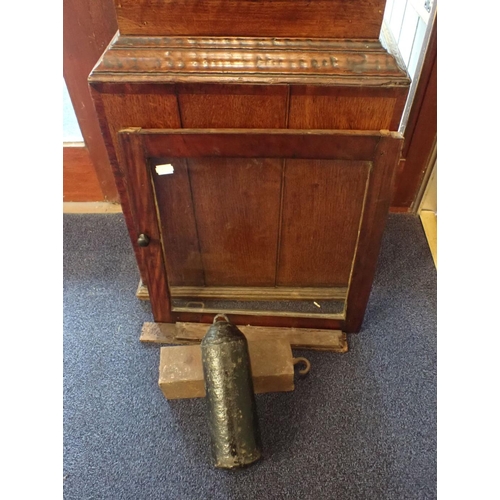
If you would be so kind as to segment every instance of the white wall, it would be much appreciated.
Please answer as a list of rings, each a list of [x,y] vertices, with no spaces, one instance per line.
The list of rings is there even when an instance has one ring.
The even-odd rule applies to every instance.
[[[424,57],[436,8],[436,0],[387,0],[384,16],[384,21],[389,28],[398,47],[412,81],[409,93],[409,98],[401,121],[400,131],[404,132],[408,116]]]

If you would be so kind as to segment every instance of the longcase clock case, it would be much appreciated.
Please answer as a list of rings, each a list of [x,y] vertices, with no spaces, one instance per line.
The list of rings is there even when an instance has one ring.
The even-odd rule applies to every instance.
[[[384,0],[304,2],[209,0],[205,2],[157,2],[122,0],[116,4],[119,31],[88,78],[107,146],[142,281],[147,288],[155,322],[211,322],[215,313],[226,313],[235,324],[335,329],[359,332],[369,296],[403,138],[397,132],[410,81],[381,24]]]

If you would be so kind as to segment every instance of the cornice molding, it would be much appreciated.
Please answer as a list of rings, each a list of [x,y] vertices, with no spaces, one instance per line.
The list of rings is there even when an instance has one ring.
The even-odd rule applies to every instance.
[[[145,82],[150,83],[203,82],[258,83],[307,83],[351,85],[375,85],[408,86],[410,82],[405,67],[377,40],[226,37],[143,37],[117,36],[107,49],[89,77],[89,82]]]

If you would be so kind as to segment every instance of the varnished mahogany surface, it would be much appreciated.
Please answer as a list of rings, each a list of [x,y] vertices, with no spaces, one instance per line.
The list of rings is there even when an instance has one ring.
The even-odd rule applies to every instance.
[[[169,130],[153,129],[138,129],[135,133],[142,136],[143,144],[151,157],[162,157],[162,156],[183,158],[224,157],[247,158],[261,157],[278,158],[303,158],[351,160],[370,160],[375,152],[380,139],[379,132],[363,131],[263,129],[173,129]]]

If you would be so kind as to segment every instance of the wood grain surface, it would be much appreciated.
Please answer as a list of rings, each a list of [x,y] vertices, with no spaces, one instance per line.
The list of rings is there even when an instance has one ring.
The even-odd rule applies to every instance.
[[[178,128],[181,126],[176,97],[173,93],[173,89],[170,86],[171,93],[156,94],[111,94],[109,93],[101,94],[102,98],[103,110],[105,117],[105,122],[109,128],[109,133],[107,137],[112,142],[112,146],[109,150],[111,158],[114,162],[118,161],[113,153],[118,150],[118,131],[128,127],[160,128]]]
[[[404,138],[399,134],[393,133],[381,137],[374,159],[372,171],[360,228],[355,256],[352,268],[346,310],[345,332],[350,333],[360,331],[371,290],[379,253],[381,241],[388,213],[395,176],[395,168],[399,159]]]
[[[280,200],[282,169],[282,160],[254,158],[250,159],[219,158],[215,159],[188,159],[193,200],[206,284],[208,286],[271,286],[275,284],[277,246],[280,210]]]
[[[257,327],[248,325],[239,327],[242,332],[249,340],[256,341],[263,339],[287,340],[293,348],[320,350],[344,353],[348,351],[347,335],[339,330],[331,330],[299,328],[269,327]],[[186,345],[199,343],[212,323],[190,323],[180,322],[175,324],[171,323],[157,323],[147,322],[142,325],[140,341],[144,343],[161,344],[175,344]]]
[[[291,95],[289,128],[302,129],[345,129],[374,130],[389,129],[392,121],[396,98],[362,97],[337,97],[320,95],[306,96]]]
[[[370,160],[373,156],[380,137],[371,131],[296,130],[270,129],[185,129],[175,130],[143,129],[136,132],[143,135],[144,146],[151,157],[170,157],[193,158],[216,157],[249,158],[303,158],[351,160]]]
[[[405,141],[403,147],[402,156],[405,161],[401,163],[401,167],[398,171],[391,206],[412,208],[422,182],[425,177],[426,170],[429,166],[429,161],[437,135],[437,18],[433,26],[423,66],[405,131]]]
[[[288,37],[299,36],[310,37],[314,34],[319,37],[348,38],[378,38],[380,32],[385,4],[385,0],[345,0],[341,2],[335,2],[331,0],[317,0],[312,3],[307,0],[262,0],[257,2],[250,0],[185,0],[181,2],[166,0],[154,3],[149,0],[116,0],[116,12],[120,32],[125,35],[196,35],[219,36],[281,36]]]
[[[127,37],[122,35],[112,43],[88,78],[92,85],[138,83],[149,84],[202,84],[206,85],[239,84],[268,84],[268,88],[261,91],[269,94],[275,86],[282,84],[307,84],[331,87],[365,87],[390,89],[401,87],[408,89],[411,82],[406,71],[393,54],[389,53],[377,39],[372,40],[291,38],[219,37]]]
[[[106,147],[101,134],[98,120],[95,111],[87,80],[93,68],[118,30],[113,0],[65,0],[63,10],[63,68],[64,78],[81,131],[95,171],[90,177],[97,176],[104,199],[110,202],[118,202],[119,198],[115,181],[108,157]],[[89,198],[81,201],[92,201],[96,190],[92,189],[88,193]]]
[[[150,296],[151,307],[155,321],[166,322],[172,321],[166,269],[164,264],[159,222],[156,213],[154,193],[141,138],[133,129],[125,129],[119,133],[119,142],[120,154],[123,159],[121,165],[124,175],[124,185],[126,189],[133,225],[130,233],[131,239],[136,241],[140,234],[144,234],[149,237],[150,241],[149,245],[145,247],[136,247],[141,255]]]
[[[335,329],[333,330],[343,329],[345,321],[344,319],[334,318],[303,317],[291,316],[281,316],[267,315],[257,316],[245,311],[245,313],[230,313],[229,317],[232,323],[238,325],[247,325],[269,327],[303,328],[324,329]],[[211,323],[214,317],[214,313],[200,312],[202,313],[192,312],[171,312],[172,321],[179,322]]]
[[[172,150],[171,140],[186,158],[201,258],[204,270],[205,284],[209,286],[273,286],[273,269],[279,284],[320,286],[349,286],[346,314],[319,315],[299,318],[284,313],[279,317],[260,313],[234,310],[232,316],[236,325],[251,323],[255,326],[277,326],[327,328],[344,328],[350,332],[359,331],[370,292],[384,225],[387,214],[395,168],[401,151],[402,136],[388,131],[378,132],[312,131],[269,130],[264,132],[257,130],[146,130],[138,128],[120,132],[127,157],[127,180],[137,229],[145,227],[152,232],[154,240],[159,237],[154,228],[155,209],[152,205],[154,197],[146,163],[152,152],[163,158]],[[215,311],[170,310],[167,281],[160,246],[156,246],[148,261],[148,276],[154,278],[157,289],[148,289],[153,309],[158,308],[155,318],[168,317],[176,321],[202,322]],[[288,171],[283,169],[282,159],[257,158],[254,150],[253,157],[236,159],[225,157],[229,137],[230,151],[236,144],[239,151],[257,147],[256,137],[267,144],[265,151],[296,152],[290,145],[299,142],[309,153],[325,154],[325,147],[339,156],[354,154],[364,160],[286,159]],[[278,267],[272,257],[280,247]],[[278,231],[280,216],[283,220],[281,237]],[[194,149],[190,148],[189,138],[195,138]],[[312,254],[311,267],[307,267],[308,254]],[[208,158],[214,151],[220,156]],[[371,175],[366,183],[371,163]],[[280,199],[283,204],[280,215]]]
[[[346,336],[343,332],[336,330],[304,329],[248,326],[239,326],[240,331],[244,334],[248,341],[255,341],[265,339],[269,339],[284,340],[288,341],[293,348],[311,348],[321,350],[334,350],[337,352],[347,352],[348,348]],[[185,340],[189,339],[201,341],[208,329],[210,325],[205,324],[187,323],[177,323],[175,338]]]
[[[206,397],[202,359],[201,346],[195,345],[161,347],[160,354],[159,378],[158,385],[167,399],[177,399],[201,397]],[[249,341],[248,346],[253,384],[255,394],[273,392],[290,391],[294,390],[294,374],[293,357],[290,345],[285,339],[275,339],[271,340],[262,338],[257,341]]]
[[[177,89],[182,123],[184,128],[286,128],[286,121],[288,101],[288,87],[283,85],[273,86],[241,85],[192,85],[178,85]]]
[[[104,197],[96,171],[87,147],[76,147],[68,146],[63,148],[63,200],[66,202],[80,202],[103,201]]]
[[[205,284],[204,271],[200,250],[188,169],[186,159],[176,159],[164,158],[151,164],[151,175],[154,183],[156,203],[160,221],[164,255],[170,286],[181,285],[196,285],[201,286]],[[167,175],[158,175],[154,168],[158,164],[171,164],[174,170],[173,174]]]
[[[287,159],[285,168],[283,206],[280,252],[277,279],[277,286],[348,286],[350,272],[356,244],[367,183],[371,164],[367,162],[354,162],[327,160],[307,160]]]
[[[203,287],[181,286],[170,286],[170,292],[172,297],[220,298],[226,299],[249,300],[300,300],[309,299],[314,300],[345,299],[347,294],[347,287],[242,287]]]

